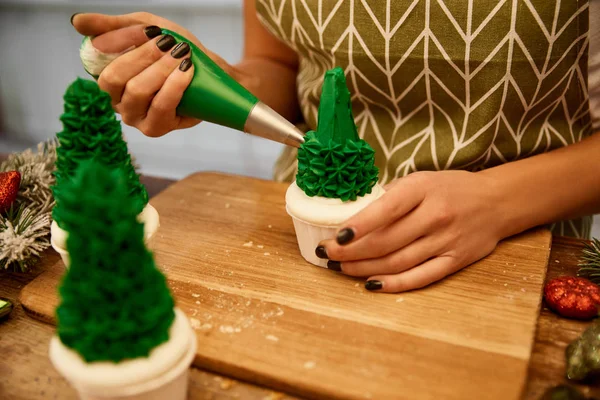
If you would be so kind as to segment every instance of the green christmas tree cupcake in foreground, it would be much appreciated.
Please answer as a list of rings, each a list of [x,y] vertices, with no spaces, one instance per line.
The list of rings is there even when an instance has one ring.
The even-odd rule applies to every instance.
[[[366,141],[359,138],[352,113],[350,92],[347,87],[343,70],[338,67],[326,72],[320,101],[317,130],[308,132],[304,143],[298,151],[298,171],[295,182],[290,186],[286,194],[286,208],[293,220],[301,253],[306,260],[318,266],[326,267],[328,261],[317,258],[315,250],[321,240],[333,238],[339,225],[384,194],[384,190],[378,183],[378,170],[374,163],[375,152]]]
[[[51,227],[51,244],[63,257],[68,265],[68,252],[66,246],[66,233],[69,229],[66,221],[61,218],[66,212],[61,200],[64,185],[73,179],[76,171],[81,163],[92,158],[111,168],[121,170],[125,177],[125,183],[128,197],[145,228],[145,236],[147,240],[157,231],[159,224],[158,212],[148,203],[148,195],[135,170],[125,141],[122,134],[121,125],[112,109],[110,96],[99,88],[96,82],[79,78],[69,86],[64,96],[64,112],[61,117],[63,130],[57,134],[58,144],[55,176],[57,182],[52,188],[56,204],[53,210],[53,221]]]
[[[78,390],[82,398],[90,398],[107,392],[113,399],[126,394],[135,394],[143,398],[163,398],[184,399],[187,392],[187,372],[195,353],[196,341],[193,331],[185,315],[176,308],[164,276],[156,267],[153,257],[144,244],[143,226],[137,219],[137,204],[130,199],[125,176],[120,169],[110,169],[96,160],[82,161],[74,178],[64,183],[61,189],[63,206],[56,211],[57,216],[70,228],[67,243],[70,252],[71,264],[63,279],[59,290],[61,301],[57,311],[57,336],[52,339],[49,353],[53,364]],[[151,397],[150,389],[159,390],[162,397]]]

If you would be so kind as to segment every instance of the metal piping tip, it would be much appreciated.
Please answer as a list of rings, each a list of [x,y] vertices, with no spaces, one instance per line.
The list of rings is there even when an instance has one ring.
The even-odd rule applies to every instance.
[[[299,148],[304,141],[304,133],[291,123],[265,104],[259,101],[252,109],[245,123],[244,130],[247,133],[288,145]]]

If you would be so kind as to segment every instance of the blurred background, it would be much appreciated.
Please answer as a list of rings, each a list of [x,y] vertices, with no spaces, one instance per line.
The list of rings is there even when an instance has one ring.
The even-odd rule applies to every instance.
[[[63,105],[62,95],[70,83],[77,77],[90,78],[81,66],[78,50],[82,38],[68,22],[74,12],[92,12],[119,14],[143,10],[160,15],[185,27],[196,34],[206,47],[216,52],[232,64],[240,60],[243,45],[242,0],[17,0],[0,0],[0,134],[0,152],[20,151],[52,137],[62,128],[59,119]],[[268,179],[272,178],[272,167],[283,146],[279,144],[208,123],[202,123],[194,128],[174,132],[159,138],[148,138],[134,128],[122,126],[131,151],[144,174],[178,179],[194,172],[210,170]],[[600,215],[595,220],[593,235],[600,238]]]
[[[188,28],[210,49],[218,53],[228,62],[236,63],[242,56],[242,0],[162,0],[162,4],[155,0],[121,0],[117,1],[67,0],[0,0],[0,46],[3,50],[0,56],[0,153],[20,150],[52,137],[62,128],[59,118],[62,112],[64,91],[77,76],[91,80],[81,65],[78,50],[82,38],[69,23],[72,14],[81,11],[117,14],[144,10],[160,15]],[[270,179],[272,175],[272,167],[283,145],[207,123],[203,123],[193,128],[174,132],[159,138],[148,138],[136,129],[122,125],[131,152],[145,174],[174,178],[181,178],[193,172],[204,170],[212,170]]]

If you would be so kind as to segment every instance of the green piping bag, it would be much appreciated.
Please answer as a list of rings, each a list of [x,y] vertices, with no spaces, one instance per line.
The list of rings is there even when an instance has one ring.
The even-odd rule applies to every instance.
[[[260,101],[246,89],[231,77],[199,48],[179,34],[163,28],[162,33],[172,35],[178,42],[187,42],[191,48],[191,60],[194,66],[194,75],[190,84],[185,91],[177,109],[178,115],[192,117],[288,145],[298,147],[304,142],[304,133],[295,126],[265,104]],[[91,44],[91,39],[85,38],[82,46]],[[118,55],[108,55],[107,59],[114,59]],[[93,73],[88,72],[97,79],[98,73]]]

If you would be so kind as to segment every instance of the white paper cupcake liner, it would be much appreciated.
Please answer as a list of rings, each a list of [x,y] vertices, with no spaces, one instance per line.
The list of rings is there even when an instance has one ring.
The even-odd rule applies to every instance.
[[[189,379],[189,368],[193,361],[197,350],[197,338],[186,317],[180,310],[176,309],[177,318],[186,320],[178,322],[189,332],[187,339],[187,348],[178,360],[174,363],[167,364],[164,370],[160,371],[161,365],[152,364],[152,369],[160,372],[143,381],[134,376],[135,381],[130,383],[124,382],[116,386],[107,380],[105,387],[99,378],[92,379],[88,382],[79,381],[75,374],[70,375],[61,360],[56,358],[65,350],[61,350],[64,346],[56,336],[51,340],[50,357],[56,367],[61,366],[60,371],[76,390],[81,400],[181,400],[187,399]],[[113,367],[118,372],[119,365]],[[147,367],[141,373],[147,372]],[[81,370],[76,372],[81,375]],[[89,384],[94,380],[94,384]]]
[[[324,226],[312,224],[298,218],[293,215],[286,208],[293,221],[294,226],[301,255],[307,261],[312,264],[320,267],[327,268],[328,259],[321,259],[316,256],[315,250],[321,241],[334,238],[336,233],[337,227],[333,226]]]

